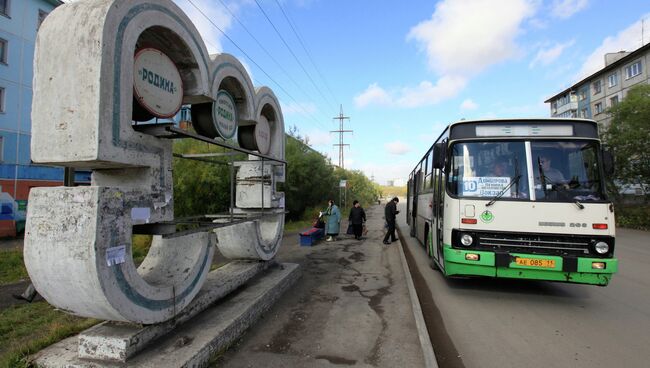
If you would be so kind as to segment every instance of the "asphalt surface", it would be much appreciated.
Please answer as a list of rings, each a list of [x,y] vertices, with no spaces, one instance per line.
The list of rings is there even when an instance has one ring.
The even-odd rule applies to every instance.
[[[619,271],[607,287],[546,282],[480,278],[466,279],[446,279],[437,271],[431,270],[426,252],[416,239],[410,237],[404,216],[399,216],[398,225],[404,235],[403,242],[408,258],[417,265],[416,269],[410,264],[413,274],[420,273],[420,282],[413,276],[440,367],[600,367],[650,367],[650,233],[618,228],[615,254],[619,261]]]
[[[277,261],[301,264],[303,276],[263,318],[212,365],[220,367],[339,367],[344,366],[367,367],[424,367],[424,360],[400,256],[399,241],[387,246],[382,245],[383,231],[383,206],[374,206],[367,209],[369,231],[365,240],[358,241],[349,236],[342,236],[342,240],[331,242],[321,241],[312,247],[299,247],[298,234],[286,234]]]

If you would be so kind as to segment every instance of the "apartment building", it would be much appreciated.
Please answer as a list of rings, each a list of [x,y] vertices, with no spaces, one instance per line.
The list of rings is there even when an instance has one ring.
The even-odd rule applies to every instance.
[[[29,190],[37,186],[57,186],[63,184],[64,171],[62,168],[33,165],[30,156],[32,87],[35,40],[39,26],[53,9],[62,4],[61,0],[0,0],[0,237],[13,236],[23,230]],[[74,179],[78,182],[90,183],[90,172],[79,172]]]
[[[576,117],[593,119],[605,126],[609,123],[610,116],[606,111],[624,99],[629,89],[637,84],[650,82],[650,74],[648,70],[650,63],[650,44],[646,44],[635,51],[629,52],[624,51],[605,54],[605,67],[578,82],[572,86],[549,98],[544,102],[550,104],[550,117]]]

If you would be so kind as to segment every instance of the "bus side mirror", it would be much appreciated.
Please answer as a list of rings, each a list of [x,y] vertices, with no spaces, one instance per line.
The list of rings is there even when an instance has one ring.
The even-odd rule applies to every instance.
[[[436,143],[435,145],[434,143],[433,154],[433,167],[437,169],[441,169],[444,168],[446,157],[446,143]]]
[[[603,167],[605,174],[609,176],[613,175],[615,171],[614,158],[612,154],[609,150],[603,149],[602,153],[603,161]]]

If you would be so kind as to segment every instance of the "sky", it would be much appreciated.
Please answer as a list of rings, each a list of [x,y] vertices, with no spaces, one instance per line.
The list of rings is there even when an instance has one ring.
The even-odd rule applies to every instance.
[[[234,55],[246,66],[256,86],[269,86],[281,101],[286,130],[295,126],[301,135],[308,138],[311,146],[338,163],[338,135],[330,132],[339,128],[337,119],[341,105],[346,121],[343,129],[354,131],[345,135],[345,169],[360,170],[382,185],[388,180],[405,179],[447,124],[463,119],[529,117],[549,117],[550,109],[545,100],[604,66],[604,53],[624,50],[631,51],[650,41],[650,2],[639,0],[477,0],[408,1],[379,0],[173,0],[194,21],[211,53],[225,52]]]

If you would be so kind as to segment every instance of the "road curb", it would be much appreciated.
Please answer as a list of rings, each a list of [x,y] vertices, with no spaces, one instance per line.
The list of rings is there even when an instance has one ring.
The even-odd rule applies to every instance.
[[[407,285],[417,330],[424,358],[426,368],[438,368],[437,362],[424,319],[422,311],[409,268],[404,252],[403,247],[404,245],[401,240],[402,234],[400,230],[400,244],[399,251]]]

